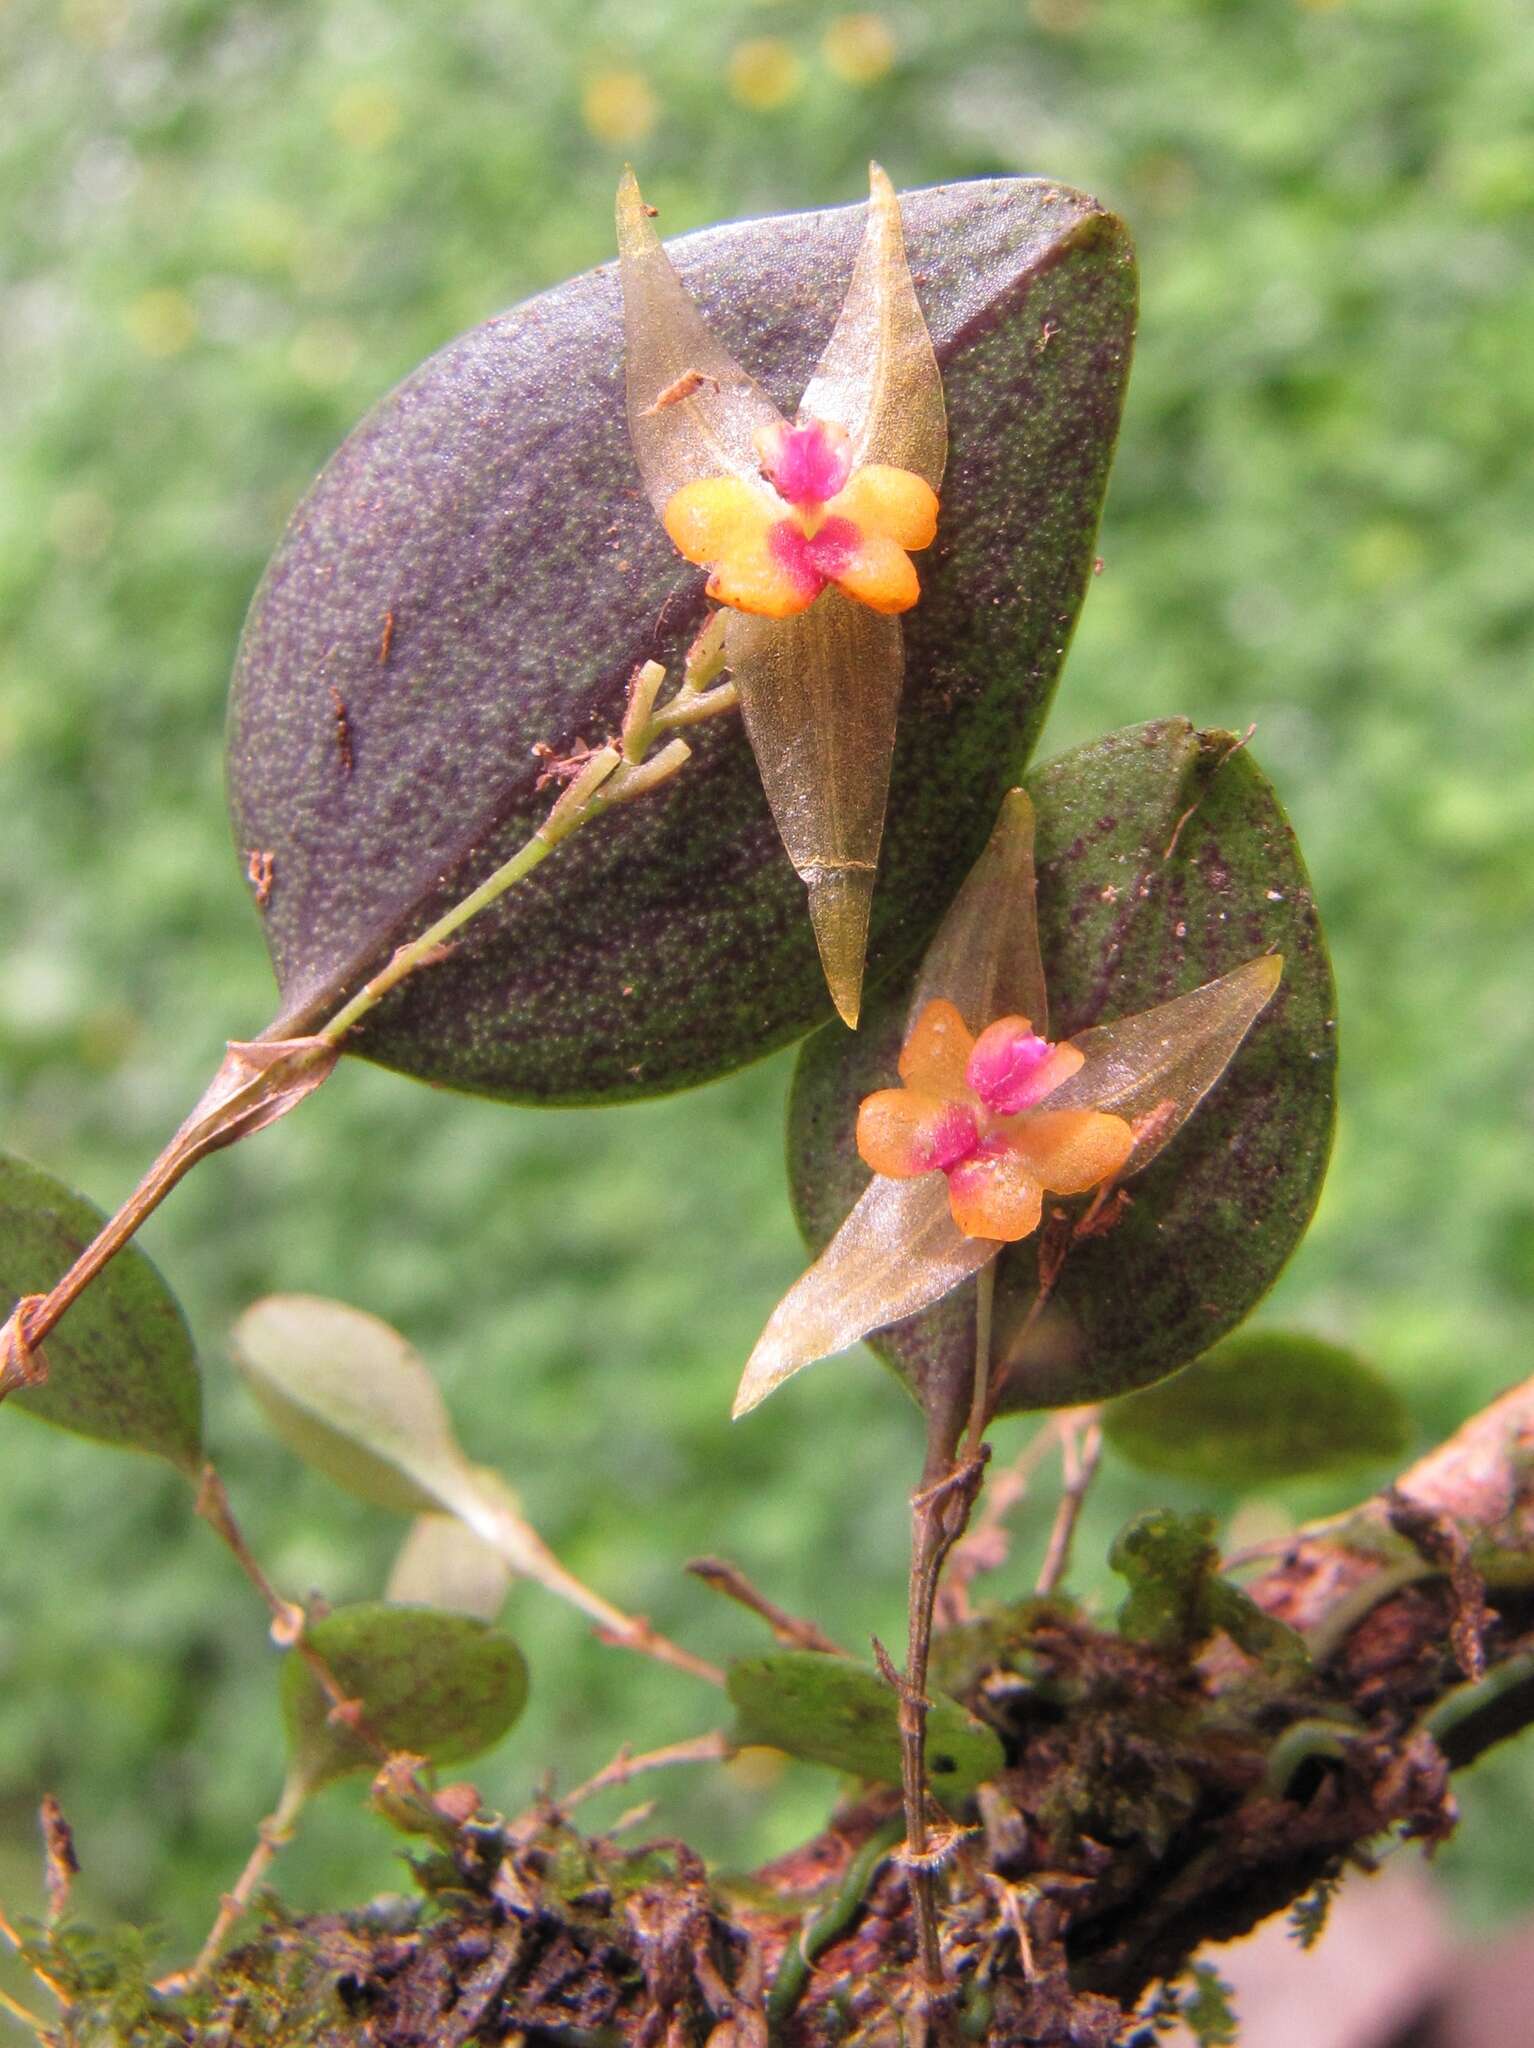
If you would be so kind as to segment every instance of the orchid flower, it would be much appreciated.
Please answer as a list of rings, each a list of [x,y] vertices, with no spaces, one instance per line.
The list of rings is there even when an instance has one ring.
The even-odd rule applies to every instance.
[[[1283,960],[1266,954],[1179,998],[1052,1044],[1036,917],[1032,806],[1024,791],[1012,790],[984,851],[927,950],[911,1000],[897,1087],[865,1097],[858,1116],[858,1148],[874,1175],[822,1255],[780,1301],[748,1361],[733,1411],[741,1416],[801,1368],[934,1304],[1039,1225],[1045,1193],[1070,1196],[1108,1187],[1148,1166],[1213,1088],[1279,984]]]
[[[631,171],[619,186],[617,217],[625,321],[627,416],[641,478],[670,538],[685,558],[709,568],[708,594],[727,608],[725,650],[769,804],[793,865],[808,888],[811,919],[831,996],[846,1023],[856,1025],[903,671],[903,639],[898,615],[918,601],[920,580],[910,557],[934,538],[948,442],[940,374],[906,261],[897,199],[885,173],[874,165],[867,227],[836,327],[791,423],[711,333],[659,241]]]

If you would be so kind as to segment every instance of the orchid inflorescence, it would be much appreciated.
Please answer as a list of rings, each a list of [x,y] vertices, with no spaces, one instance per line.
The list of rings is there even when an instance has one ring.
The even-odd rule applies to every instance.
[[[793,422],[714,337],[665,253],[631,172],[620,185],[617,214],[624,304],[628,419],[636,460],[653,507],[682,556],[709,569],[707,595],[727,607],[726,654],[770,808],[792,862],[809,892],[810,915],[829,990],[844,1021],[856,1025],[904,665],[900,615],[917,601],[920,581],[909,557],[934,539],[948,441],[941,377],[905,257],[898,201],[883,170],[872,166],[869,217],[841,313]]]
[[[1282,959],[1266,954],[1174,1000],[1051,1043],[1036,914],[1032,806],[1023,790],[1012,791],[989,842],[931,943],[917,977],[898,1072],[901,1085],[865,1097],[856,1125],[859,1153],[874,1171],[866,1189],[821,1255],[778,1304],[747,1364],[734,1409],[743,1414],[800,1369],[934,1304],[1039,1226],[1046,1192],[1069,1197],[1107,1188],[1149,1166],[1216,1084],[1281,981]]]

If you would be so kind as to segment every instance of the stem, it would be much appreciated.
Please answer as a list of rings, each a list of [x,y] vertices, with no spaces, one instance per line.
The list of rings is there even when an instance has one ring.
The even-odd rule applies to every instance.
[[[815,1623],[789,1613],[755,1587],[739,1568],[722,1559],[704,1557],[691,1560],[686,1567],[688,1573],[699,1578],[713,1590],[735,1601],[764,1620],[777,1641],[785,1647],[839,1656],[847,1653]]]
[[[600,1638],[724,1688],[726,1680],[722,1669],[670,1640],[643,1617],[632,1616],[611,1604],[569,1571],[527,1522],[468,1487],[459,1496],[449,1499],[444,1492],[444,1503],[459,1519],[506,1559],[520,1573],[580,1610],[595,1622]]]
[[[566,1814],[595,1795],[652,1771],[675,1766],[727,1761],[734,1748],[724,1731],[716,1731],[650,1751],[633,1754],[624,1749],[606,1766],[555,1803],[560,1813]]]
[[[1065,1485],[1035,1590],[1036,1598],[1054,1593],[1068,1569],[1073,1539],[1085,1498],[1095,1476],[1104,1446],[1098,1408],[1090,1407],[1061,1418],[1060,1429]]]
[[[965,1455],[969,1460],[978,1457],[987,1421],[987,1406],[990,1388],[994,1294],[997,1261],[993,1258],[976,1276],[976,1345],[973,1392],[965,1442]]]
[[[47,2023],[39,2016],[34,2014],[2,1989],[0,1989],[0,2009],[31,2029],[41,2041],[47,2039]]]
[[[690,649],[682,683],[671,702],[656,708],[653,699],[665,674],[652,662],[635,674],[622,748],[612,742],[591,754],[534,835],[496,871],[416,938],[396,949],[385,966],[311,1036],[272,1038],[230,1044],[225,1060],[197,1106],[131,1194],[49,1294],[23,1296],[0,1331],[0,1399],[47,1376],[38,1348],[79,1295],[128,1243],[190,1169],[205,1156],[276,1121],[328,1076],[346,1037],[380,1000],[413,973],[440,958],[443,945],[532,871],[573,832],[621,802],[643,795],[673,774],[691,757],[688,744],[676,737],[647,759],[654,743],[672,730],[735,710],[739,700],[734,683],[708,685],[723,667],[722,634],[716,613]]]
[[[275,1810],[258,1825],[257,1841],[232,1890],[223,1896],[216,1918],[190,1970],[155,1987],[162,1992],[195,1989],[206,1978],[234,1926],[248,1908],[256,1890],[282,1847],[291,1839],[295,1823],[304,1805],[306,1794],[301,1782],[290,1779],[283,1789]]]
[[[952,1452],[939,1442],[929,1443],[928,1467],[947,1465],[940,1476],[912,1496],[912,1546],[908,1596],[908,1640],[905,1672],[896,1675],[876,1640],[875,1649],[883,1672],[898,1694],[906,1844],[901,1859],[906,1869],[917,1939],[918,2013],[923,2029],[949,1996],[942,1957],[935,1877],[958,1840],[958,1831],[945,1822],[934,1845],[929,1832],[925,1764],[926,1719],[931,1704],[926,1693],[934,1610],[944,1562],[963,1533],[983,1479],[985,1452],[953,1463]]]
[[[23,1296],[0,1333],[0,1397],[46,1376],[46,1367],[34,1352],[86,1287],[128,1242],[179,1181],[201,1159],[276,1120],[322,1083],[336,1062],[335,1048],[311,1038],[244,1043],[231,1041],[219,1069],[192,1112],[131,1195],[48,1294]]]
[[[797,1940],[790,1940],[781,1959],[767,2001],[768,2024],[778,2028],[792,2012],[801,1997],[813,1962],[851,1923],[863,1903],[873,1879],[900,1838],[901,1821],[895,1816],[874,1831],[849,1861],[834,1897],[820,1913],[804,1925]]]
[[[307,1637],[307,1614],[301,1605],[283,1599],[260,1566],[235,1518],[222,1478],[211,1463],[204,1465],[195,1502],[195,1512],[217,1533],[271,1614],[271,1638],[279,1647],[294,1651],[304,1659],[330,1702],[331,1709],[379,1758],[386,1761],[393,1753],[387,1743],[368,1725],[361,1712],[362,1703],[349,1694],[326,1659]]]

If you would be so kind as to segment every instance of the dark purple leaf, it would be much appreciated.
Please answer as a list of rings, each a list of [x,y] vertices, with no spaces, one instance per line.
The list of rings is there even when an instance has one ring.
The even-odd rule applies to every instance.
[[[625,429],[617,272],[610,265],[489,322],[449,346],[382,403],[343,446],[297,513],[256,598],[235,670],[229,770],[237,844],[264,878],[263,916],[289,1035],[317,1025],[389,955],[508,855],[545,814],[535,743],[567,752],[616,728],[630,671],[648,656],[676,666],[704,613],[702,574],[677,558],[643,495]],[[1037,181],[1001,180],[927,190],[902,202],[912,266],[945,377],[952,449],[937,545],[921,559],[926,595],[906,620],[907,674],[873,928],[871,979],[911,956],[934,926],[1036,738],[1087,581],[1131,348],[1136,279],[1123,226],[1082,195]],[[469,931],[452,955],[388,998],[348,1048],[421,1077],[512,1099],[612,1101],[705,1080],[801,1034],[830,1014],[799,882],[782,849],[741,730],[728,719],[695,732],[696,757],[671,784],[582,833]],[[864,215],[859,207],[718,228],[679,242],[672,253],[719,334],[783,405],[795,404],[838,312]]]

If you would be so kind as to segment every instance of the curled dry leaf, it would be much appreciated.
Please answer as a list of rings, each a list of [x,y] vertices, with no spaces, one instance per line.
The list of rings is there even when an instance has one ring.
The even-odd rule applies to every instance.
[[[681,553],[712,568],[708,593],[730,607],[725,646],[767,798],[792,863],[808,890],[810,914],[828,986],[843,1020],[856,1025],[904,668],[903,636],[895,613],[911,608],[919,587],[906,550],[931,544],[948,447],[942,379],[907,264],[898,202],[886,174],[874,165],[867,223],[841,313],[791,426],[759,385],[714,338],[665,254],[630,171],[619,189],[618,232],[625,307],[625,360],[630,430],[645,489]]]

